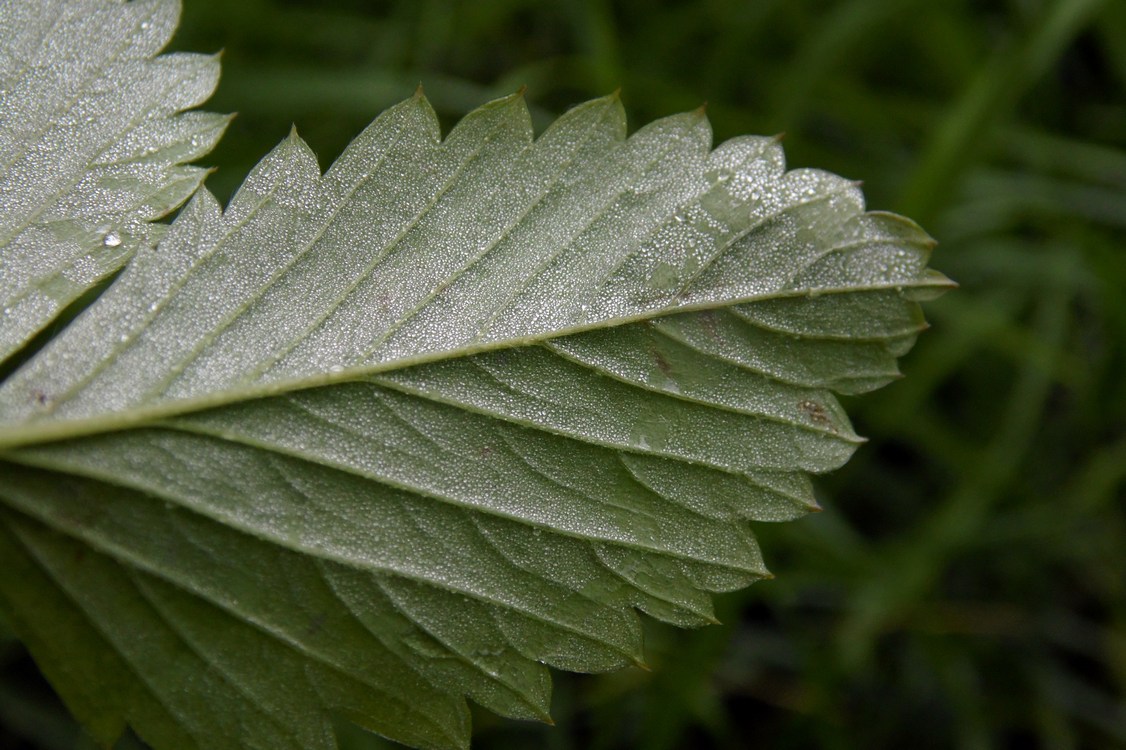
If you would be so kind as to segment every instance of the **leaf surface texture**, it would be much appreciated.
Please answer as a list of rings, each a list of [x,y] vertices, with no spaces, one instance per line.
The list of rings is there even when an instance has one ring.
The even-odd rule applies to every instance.
[[[748,522],[789,520],[816,507],[807,476],[841,466],[860,442],[834,394],[870,391],[898,376],[896,362],[924,326],[918,304],[950,283],[925,267],[932,242],[915,224],[890,214],[866,213],[857,185],[823,171],[786,169],[776,140],[745,136],[714,149],[702,111],[661,119],[629,136],[616,96],[580,104],[535,138],[520,95],[492,102],[471,113],[445,137],[421,92],[380,115],[325,174],[295,132],[260,163],[225,210],[202,188],[155,245],[142,242],[110,288],[0,385],[1,599],[51,681],[99,740],[110,743],[127,723],[158,748],[332,748],[334,713],[418,748],[465,747],[470,733],[465,696],[502,715],[546,720],[551,696],[547,666],[594,672],[642,662],[638,611],[688,627],[713,621],[709,592],[732,590],[767,575]],[[116,20],[175,17],[175,3],[98,5]],[[153,127],[166,143],[186,114]],[[31,192],[12,204],[38,205],[53,199]],[[180,97],[169,113],[198,102]]]
[[[183,112],[207,99],[218,81],[219,65],[216,57],[181,53],[156,56],[172,36],[179,14],[178,4],[161,0],[137,0],[128,4],[103,0],[80,3],[67,0],[5,0],[0,7],[0,261],[0,359],[12,354],[96,283],[119,269],[138,248],[153,245],[165,227],[150,222],[167,214],[196,191],[207,171],[183,164],[208,153],[221,136],[229,117],[201,112]]]

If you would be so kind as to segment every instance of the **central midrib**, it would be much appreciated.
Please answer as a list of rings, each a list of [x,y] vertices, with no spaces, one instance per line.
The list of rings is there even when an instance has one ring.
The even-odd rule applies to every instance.
[[[620,318],[594,322],[532,336],[466,345],[450,350],[442,350],[369,364],[336,372],[325,371],[310,376],[217,391],[194,397],[134,406],[120,411],[75,418],[29,420],[19,424],[0,425],[0,453],[16,448],[142,427],[162,419],[307,389],[360,380],[370,376],[420,365],[505,349],[515,349],[570,335],[620,326],[672,315],[729,307],[734,305],[777,299],[809,296],[808,290],[791,290],[732,299],[686,304],[672,310],[651,310]],[[901,289],[912,284],[886,284],[816,290],[818,294],[850,293],[887,288]],[[932,286],[934,282],[922,277],[913,286]]]

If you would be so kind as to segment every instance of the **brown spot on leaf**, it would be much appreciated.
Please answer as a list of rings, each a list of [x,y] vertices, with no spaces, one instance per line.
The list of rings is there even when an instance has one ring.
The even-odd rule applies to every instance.
[[[698,313],[699,321],[704,332],[710,339],[714,341],[718,339],[718,332],[715,312],[711,310],[705,310]]]
[[[831,420],[827,411],[823,405],[811,400],[804,400],[798,403],[799,409],[815,424],[826,426],[831,424]]]
[[[309,623],[305,629],[305,634],[308,636],[313,636],[319,634],[323,629],[326,621],[326,617],[324,613],[318,613],[309,618]]]

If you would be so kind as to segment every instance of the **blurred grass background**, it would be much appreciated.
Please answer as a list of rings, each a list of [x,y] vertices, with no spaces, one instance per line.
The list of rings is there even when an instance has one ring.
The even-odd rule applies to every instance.
[[[719,599],[720,626],[687,633],[649,623],[647,647],[653,673],[630,670],[607,676],[556,675],[553,729],[476,714],[476,748],[915,748],[1126,748],[1126,146],[1126,2],[1090,0],[646,0],[241,0],[186,0],[177,49],[224,52],[222,84],[208,109],[241,113],[209,163],[220,168],[207,183],[224,201],[255,162],[296,124],[326,166],[375,115],[422,84],[447,125],[475,106],[525,85],[540,128],[572,104],[620,88],[633,126],[707,102],[718,141],[741,133],[783,133],[790,165],[822,167],[864,181],[871,208],[898,210],[921,222],[940,242],[933,263],[962,286],[926,308],[933,326],[903,363],[906,380],[847,404],[860,432],[871,438],[845,469],[818,482],[825,513],[794,523],[757,529],[776,579]],[[31,688],[34,669],[11,639],[0,636],[0,747],[33,750],[87,747],[45,687]],[[340,729],[345,750],[372,750],[389,744],[347,727]]]

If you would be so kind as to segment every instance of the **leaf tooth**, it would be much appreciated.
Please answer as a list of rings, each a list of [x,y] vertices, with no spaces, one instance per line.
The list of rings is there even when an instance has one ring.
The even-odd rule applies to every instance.
[[[133,2],[117,5],[125,7],[125,15],[121,15],[121,10],[115,9],[114,15],[124,18],[129,18],[133,23],[133,33],[130,39],[130,55],[138,57],[148,57],[156,54],[169,43],[179,23],[181,12],[180,0],[133,0]],[[76,6],[77,12],[90,12],[84,6]]]
[[[605,131],[618,141],[624,141],[627,135],[625,110],[618,96],[611,95],[593,99],[574,106],[552,122],[538,138],[537,146],[546,147],[557,141],[565,141],[574,137],[574,133],[583,132],[592,127]]]
[[[233,197],[222,217],[227,237],[241,229],[261,210],[267,200],[275,200],[275,196],[300,196],[308,192],[320,179],[320,173],[315,154],[292,126],[287,136],[264,157],[250,172]],[[229,254],[229,249],[221,249],[222,245],[216,242],[207,258],[217,254]],[[170,236],[174,236],[182,222],[178,219],[173,225]],[[293,204],[297,202],[289,198],[284,203]]]
[[[525,98],[521,91],[498,99],[476,108],[456,123],[450,133],[443,141],[445,148],[462,140],[473,141],[481,137],[481,134],[497,130],[496,121],[505,122],[508,130],[517,134],[516,142],[525,147],[533,143],[533,132],[531,116]]]
[[[783,149],[776,138],[746,135],[732,138],[722,143],[708,155],[708,167],[715,172],[716,181],[722,185],[738,175],[744,179],[750,174],[763,174],[778,176],[785,172],[785,158]]]
[[[347,192],[368,177],[373,167],[382,164],[389,148],[395,141],[399,132],[413,132],[420,143],[436,146],[441,142],[441,132],[438,116],[420,88],[415,95],[384,110],[348,145],[337,160],[330,167],[324,175],[328,184],[335,185],[340,192]]]
[[[154,79],[150,86],[163,88],[163,95],[157,99],[152,110],[146,113],[147,117],[169,116],[186,109],[198,106],[211,97],[218,85],[220,74],[220,55],[179,52],[163,54],[153,59],[145,72]],[[122,70],[123,66],[114,66],[107,74],[124,76],[133,71]],[[177,82],[173,88],[166,84],[169,79]],[[134,71],[132,78],[140,77]],[[135,120],[137,116],[133,114],[130,120]]]

